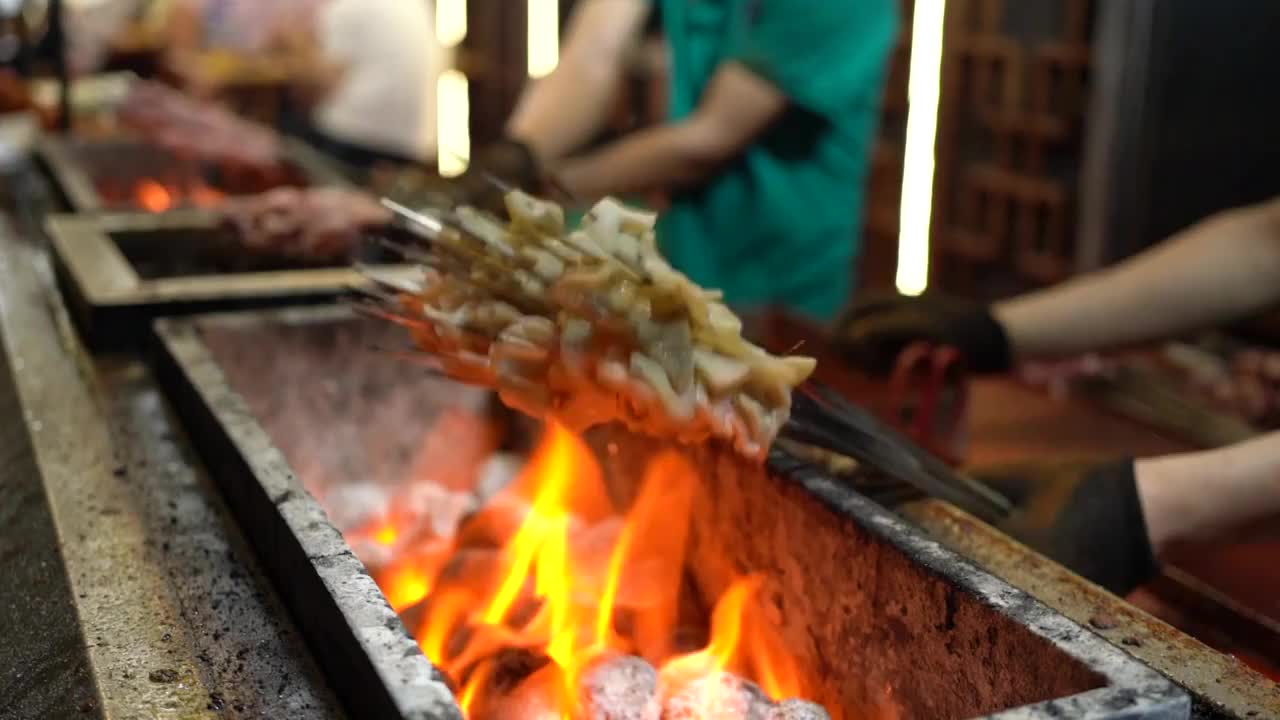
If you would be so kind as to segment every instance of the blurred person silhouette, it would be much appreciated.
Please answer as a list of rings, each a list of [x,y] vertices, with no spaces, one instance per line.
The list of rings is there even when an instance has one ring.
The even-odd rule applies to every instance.
[[[378,163],[407,164],[428,164],[434,161],[436,149],[435,88],[446,63],[446,53],[435,37],[433,4],[422,0],[323,0],[313,32],[293,32],[282,35],[287,54],[298,67],[294,75],[309,112],[308,136],[318,147],[355,168],[366,169]]]
[[[223,50],[243,54],[258,54],[268,50],[276,35],[284,29],[310,25],[324,0],[173,0],[169,21],[169,36],[170,50],[180,55],[209,50]]]
[[[572,14],[558,67],[525,91],[501,141],[477,153],[469,179],[477,186],[485,172],[536,192],[547,168],[570,194],[584,203],[605,195],[667,194],[671,204],[660,218],[659,241],[671,262],[701,285],[723,290],[727,301],[741,312],[777,305],[820,320],[829,320],[850,295],[859,243],[866,174],[878,118],[889,52],[897,35],[897,1],[886,0],[584,0]],[[629,54],[656,8],[671,55],[667,121],[589,150],[606,121]]]
[[[286,69],[301,107],[293,109],[289,130],[298,130],[322,149],[355,168],[364,168],[378,162],[418,163],[435,156],[434,86],[446,59],[435,38],[432,3],[425,0],[180,0],[170,26],[175,67],[197,94],[216,91],[194,58],[203,49],[220,49],[246,55],[271,53],[274,64]]]
[[[834,342],[850,362],[873,373],[886,373],[904,347],[919,340],[959,348],[976,372],[1008,372],[1018,361],[1072,355],[1162,339],[1244,318],[1280,305],[1280,203],[1280,199],[1218,213],[1125,261],[1052,287],[987,305],[938,296],[871,298],[854,303],[836,324]],[[1031,512],[1025,513],[1010,530],[1023,540],[1109,588],[1122,592],[1144,581],[1156,569],[1156,557],[1176,541],[1204,538],[1280,515],[1280,431],[1238,444],[1208,451],[1122,461],[1103,466],[1071,465],[1009,468],[983,477]]]

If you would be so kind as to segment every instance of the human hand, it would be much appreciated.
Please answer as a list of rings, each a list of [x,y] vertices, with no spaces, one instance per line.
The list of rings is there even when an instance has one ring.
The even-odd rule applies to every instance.
[[[517,188],[534,195],[540,194],[544,184],[543,169],[535,154],[527,144],[511,138],[505,138],[480,150],[472,160],[465,172],[453,181],[452,186],[454,204],[472,206],[501,215],[505,213],[505,188]]]
[[[833,345],[848,361],[869,372],[882,375],[890,372],[902,350],[913,343],[922,341],[957,348],[964,356],[967,367],[976,372],[1004,372],[1012,365],[1012,352],[1004,329],[985,305],[936,295],[915,297],[893,295],[865,299],[854,303],[837,321],[833,333]]]
[[[352,258],[366,229],[390,223],[390,213],[371,197],[354,191],[331,188],[305,190],[283,188],[262,194],[230,201],[222,208],[227,221],[238,229],[242,244],[253,252],[278,255],[308,262],[342,261]]]
[[[1069,569],[1115,593],[1123,595],[1149,579],[1157,569],[1155,554],[1156,543],[1148,530],[1151,520],[1142,498],[1134,461],[1126,459],[1103,464],[1091,463],[1032,463],[987,470],[975,469],[972,473],[975,478],[1008,498],[1015,508],[1013,514],[998,525],[1000,529],[1015,539],[1060,563]]]

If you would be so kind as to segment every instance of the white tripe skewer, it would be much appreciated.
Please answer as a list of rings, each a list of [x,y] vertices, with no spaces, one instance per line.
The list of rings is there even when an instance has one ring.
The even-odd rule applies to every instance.
[[[813,371],[812,358],[775,357],[741,338],[741,323],[714,293],[698,287],[668,265],[655,248],[654,217],[608,198],[595,206],[577,229],[566,228],[561,207],[516,191],[506,196],[510,225],[474,208],[462,207],[442,218],[384,198],[381,202],[404,228],[423,239],[423,283],[416,293],[397,286],[403,297],[379,300],[388,318],[403,317],[419,348],[438,357],[443,370],[457,379],[494,386],[508,404],[535,415],[551,414],[574,429],[619,420],[633,428],[694,443],[712,436],[728,440],[745,455],[761,458],[790,412],[790,390]]]

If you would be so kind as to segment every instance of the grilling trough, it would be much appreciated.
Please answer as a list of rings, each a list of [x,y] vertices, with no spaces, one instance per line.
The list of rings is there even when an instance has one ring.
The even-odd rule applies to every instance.
[[[294,138],[282,138],[281,145],[282,163],[274,172],[248,172],[179,156],[172,151],[141,139],[124,136],[99,139],[77,139],[55,136],[41,138],[36,147],[37,156],[65,204],[74,212],[83,213],[110,211],[162,212],[175,209],[213,206],[223,197],[255,194],[277,187],[345,186],[348,182],[331,163],[311,147]]]
[[[733,697],[804,698],[839,718],[1189,718],[1190,702],[1184,691],[1099,637],[924,537],[826,470],[776,449],[762,467],[716,445],[676,446],[607,426],[580,440],[553,429],[520,475],[491,454],[496,444],[476,418],[482,397],[396,358],[366,351],[396,336],[383,325],[332,311],[294,310],[160,320],[157,324],[158,373],[268,573],[345,704],[363,717],[457,718],[510,717],[557,717],[569,707],[585,717],[655,717],[651,686],[742,688],[738,675],[759,683],[759,693]],[[757,718],[823,717],[812,705],[760,703]],[[629,714],[603,712],[600,697],[622,693]],[[665,717],[678,717],[668,699]]]
[[[149,322],[153,317],[239,308],[332,301],[345,292],[368,282],[363,274],[352,268],[347,260],[320,263],[246,252],[234,228],[213,211],[193,209],[154,214],[133,212],[51,216],[46,223],[58,279],[83,335],[94,348],[118,348],[135,341],[150,330]],[[374,265],[381,276],[412,277],[417,271],[371,245],[362,259]]]

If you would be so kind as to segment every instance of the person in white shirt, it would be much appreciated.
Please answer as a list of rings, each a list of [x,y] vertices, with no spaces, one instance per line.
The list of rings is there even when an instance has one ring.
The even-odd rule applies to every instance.
[[[437,79],[445,64],[445,52],[436,41],[431,3],[426,0],[328,0],[320,11],[312,47],[293,47],[307,76],[301,80],[311,89],[313,142],[352,165],[366,167],[382,160],[398,162],[428,162],[435,155],[436,131],[434,95]]]
[[[246,54],[260,53],[266,51],[278,35],[291,27],[302,27],[311,25],[325,0],[175,0],[170,19],[170,50],[177,53],[191,53],[203,50],[225,50]]]
[[[67,59],[71,73],[75,75],[87,74],[98,70],[106,60],[113,40],[144,7],[147,0],[64,0],[64,19],[67,35]]]

